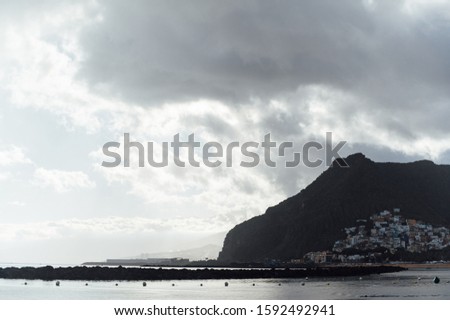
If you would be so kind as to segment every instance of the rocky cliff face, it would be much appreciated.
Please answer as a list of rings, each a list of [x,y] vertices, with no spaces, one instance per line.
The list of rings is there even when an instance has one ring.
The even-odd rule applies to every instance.
[[[331,249],[336,240],[346,238],[343,228],[354,224],[357,219],[367,219],[373,214],[386,209],[401,208],[402,214],[405,218],[416,218],[432,224],[450,226],[450,165],[437,165],[430,161],[421,161],[410,163],[375,163],[361,154],[354,154],[345,159],[351,167],[345,168],[335,165],[324,172],[313,183],[296,195],[268,209],[263,215],[255,217],[236,226],[227,235],[218,260],[232,262],[264,261],[266,259],[288,259],[302,257],[306,252]]]

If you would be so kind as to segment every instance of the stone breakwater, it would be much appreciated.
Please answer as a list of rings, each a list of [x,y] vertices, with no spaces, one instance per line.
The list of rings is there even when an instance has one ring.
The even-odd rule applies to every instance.
[[[125,267],[88,267],[84,266],[76,267],[62,267],[54,268],[50,266],[36,268],[32,267],[26,267],[18,268],[14,267],[0,268],[0,278],[8,279],[49,280],[91,280],[95,281],[120,280],[184,280],[217,279],[256,279],[285,278],[326,277],[335,277],[358,276],[381,273],[398,272],[408,269],[397,266],[341,266],[308,268],[304,269],[285,268],[281,269],[277,268],[267,269],[217,269],[213,268],[191,269],[142,268]]]

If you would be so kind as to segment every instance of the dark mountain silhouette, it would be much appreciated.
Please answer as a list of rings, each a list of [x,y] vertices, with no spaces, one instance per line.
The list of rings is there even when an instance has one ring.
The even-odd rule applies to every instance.
[[[371,215],[386,209],[400,208],[403,217],[417,219],[439,226],[450,226],[450,165],[437,165],[430,161],[419,161],[411,163],[375,163],[359,152],[346,158],[349,168],[340,167],[337,161],[306,188],[296,195],[268,209],[263,215],[255,217],[236,226],[227,234],[222,251],[219,255],[219,260],[239,262],[252,261],[263,261],[267,259],[288,259],[301,257],[307,252],[331,249],[335,241],[345,238],[344,227],[354,226],[356,219],[368,219]]]

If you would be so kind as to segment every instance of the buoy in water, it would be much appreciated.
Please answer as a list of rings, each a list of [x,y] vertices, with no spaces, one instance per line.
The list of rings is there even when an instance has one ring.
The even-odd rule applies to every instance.
[[[146,287],[147,285],[147,283],[145,281],[142,283],[143,287]]]
[[[27,285],[27,282],[25,282],[24,285]]]
[[[434,283],[437,284],[440,282],[440,278],[436,276],[433,280]]]
[[[228,287],[229,283],[227,282],[224,283],[225,287]]]
[[[118,283],[116,283],[115,285],[117,288],[118,284]]]
[[[56,281],[55,285],[56,283],[56,286],[60,286],[60,281]]]
[[[300,284],[303,286],[305,286],[305,283],[303,282]]]
[[[253,283],[252,286],[255,286],[255,283]]]
[[[85,283],[85,286],[88,286],[88,283]]]

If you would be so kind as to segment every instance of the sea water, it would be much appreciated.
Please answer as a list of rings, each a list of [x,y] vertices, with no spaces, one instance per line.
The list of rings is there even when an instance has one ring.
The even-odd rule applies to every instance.
[[[269,299],[297,299],[302,300],[317,299],[450,299],[450,269],[437,269],[413,269],[400,272],[358,277],[293,279],[210,280],[188,280],[146,281],[146,286],[143,286],[143,281],[74,281],[64,280],[60,281],[60,286],[56,286],[56,281],[50,281],[15,279],[0,279],[0,299],[37,299],[52,300],[56,299],[73,300],[123,300],[127,299],[140,300],[172,300],[199,299],[203,300],[216,299]],[[440,283],[436,284],[432,281],[436,276],[440,278]],[[225,287],[225,281],[230,284]]]

